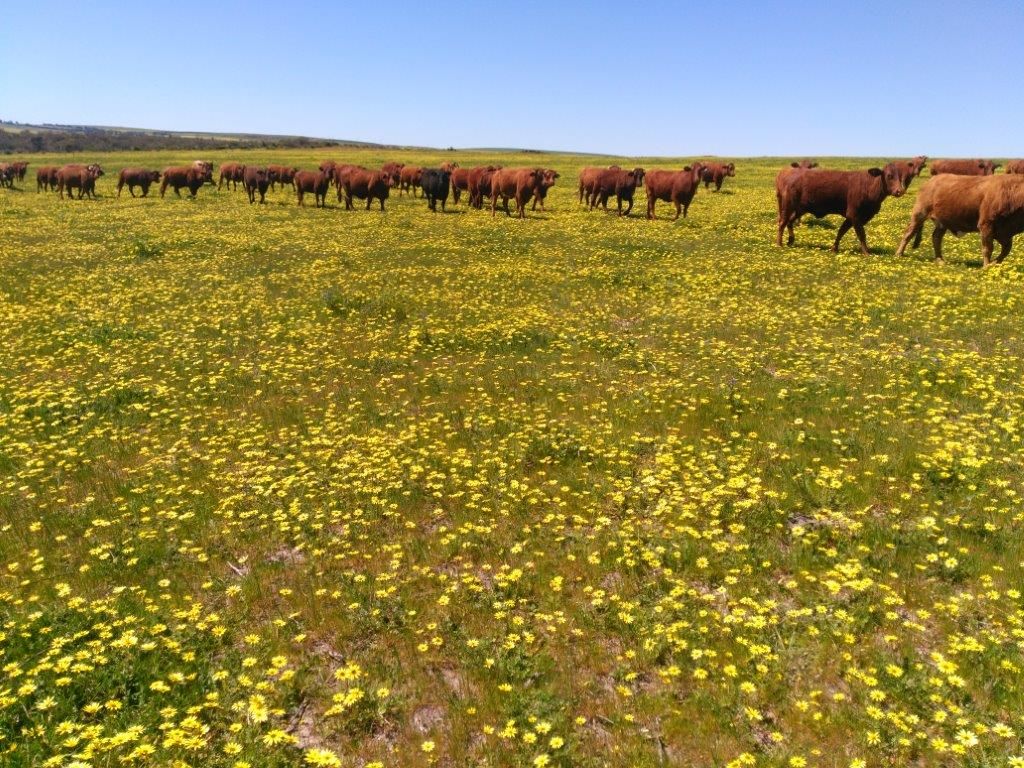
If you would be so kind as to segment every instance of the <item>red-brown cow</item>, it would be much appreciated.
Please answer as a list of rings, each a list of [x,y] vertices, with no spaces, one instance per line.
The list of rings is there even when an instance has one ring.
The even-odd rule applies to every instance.
[[[946,174],[979,176],[992,175],[1000,165],[990,160],[976,159],[950,159],[948,160],[936,160],[931,163],[931,176]]]
[[[299,170],[299,168],[280,165],[269,165],[266,170],[269,186],[272,191],[276,189],[276,184],[280,184],[282,188],[288,186],[292,186],[295,173]]]
[[[547,194],[551,187],[555,185],[556,181],[560,176],[558,172],[552,169],[544,169],[540,183],[536,189],[531,210],[535,211],[539,202],[542,211],[545,211],[545,201]]]
[[[591,197],[589,191],[601,173],[607,170],[621,170],[618,165],[612,165],[607,168],[589,167],[584,167],[579,174],[579,202],[584,203],[584,197],[589,208],[591,204]]]
[[[851,227],[855,230],[863,255],[869,255],[864,226],[878,213],[885,198],[891,195],[897,198],[905,193],[911,171],[910,162],[888,163],[884,168],[872,168],[865,171],[799,170],[788,174],[785,180],[777,184],[777,199],[779,210],[777,233],[777,244],[781,247],[783,231],[789,229],[788,245],[794,244],[793,225],[805,212],[819,218],[833,213],[845,217],[838,231],[832,249],[837,252],[842,238]]]
[[[195,197],[199,189],[206,183],[212,180],[212,170],[200,167],[196,165],[184,166],[164,168],[160,189],[160,197],[164,197],[166,189],[170,186],[178,197],[180,197],[180,189],[184,187],[189,190],[190,197]]]
[[[423,169],[421,167],[405,166],[400,173],[400,197],[410,190],[414,197],[417,196],[417,190],[420,186]]]
[[[1002,249],[996,261],[1002,262],[1010,252],[1013,237],[1024,231],[1024,177],[1014,174],[994,176],[963,176],[944,174],[927,181],[917,198],[910,222],[896,252],[901,257],[912,237],[915,250],[920,245],[924,224],[929,219],[935,223],[932,236],[935,260],[942,261],[942,241],[947,230],[957,236],[967,232],[980,232],[982,241],[982,258],[984,267],[990,266],[994,242],[999,242]]]
[[[296,191],[298,205],[304,206],[304,195],[308,193],[314,193],[316,207],[326,207],[326,197],[330,184],[330,177],[325,171],[300,171],[294,177],[293,184]]]
[[[27,170],[30,162],[24,161],[16,161],[11,164],[16,176],[19,181],[24,181],[27,174]]]
[[[223,163],[219,169],[218,191],[225,183],[231,186],[232,190],[237,190],[238,184],[243,182],[243,177],[245,165],[237,162]]]
[[[439,165],[440,170],[444,171],[450,174],[459,166],[457,162],[448,161],[443,163]]]
[[[79,190],[77,199],[82,199],[84,194],[95,199],[95,185],[96,179],[105,174],[98,164],[83,165],[79,164],[69,164],[60,168],[57,173],[57,190],[63,200],[65,188],[68,190],[68,199],[72,198],[72,190],[76,188]]]
[[[406,166],[402,163],[389,162],[381,166],[381,171],[388,173],[392,181],[392,186],[393,188],[398,186],[400,179],[401,171]]]
[[[688,213],[688,209],[699,187],[703,166],[699,161],[692,165],[686,166],[680,171],[653,170],[646,173],[644,183],[647,199],[647,219],[655,219],[655,205],[658,200],[675,204],[675,214],[673,221],[678,219],[681,212],[685,219]]]
[[[1024,160],[1011,160],[1006,165],[1005,172],[1008,174],[1024,174]]]
[[[501,170],[501,166],[488,165],[477,167],[470,169],[469,176],[469,205],[479,210],[482,208],[484,197],[490,197],[491,193],[491,180],[495,171]]]
[[[271,181],[271,177],[268,169],[256,166],[246,165],[243,171],[243,187],[247,195],[250,204],[254,204],[257,192],[258,192],[260,204],[265,204],[265,195],[269,186]]]
[[[366,199],[366,209],[370,210],[374,199],[379,200],[381,212],[385,211],[385,201],[388,197],[391,185],[391,179],[389,174],[380,170],[374,171],[358,168],[349,168],[343,173],[340,165],[336,170],[336,178],[338,185],[338,198],[340,202],[344,191],[345,209],[351,211],[354,207],[352,203],[353,198]]]
[[[713,182],[715,185],[715,192],[720,191],[725,178],[735,176],[735,164],[731,162],[726,164],[716,163],[701,163],[705,166],[701,177],[706,190]]]
[[[450,173],[451,188],[453,200],[453,204],[458,204],[463,191],[469,193],[469,176],[471,169],[461,168],[457,168]]]
[[[52,166],[44,166],[37,169],[37,193],[44,190],[51,191],[55,191],[57,187],[57,175],[59,168]]]
[[[618,216],[629,215],[633,207],[635,190],[643,183],[645,173],[644,169],[639,167],[629,171],[608,169],[601,172],[591,184],[587,191],[587,196],[590,201],[590,211],[600,204],[607,213],[607,203],[610,196],[616,195]],[[629,202],[625,214],[622,209],[623,200]]]
[[[123,187],[127,186],[132,197],[135,197],[134,188],[137,186],[141,188],[141,197],[147,197],[150,186],[160,180],[160,172],[155,170],[151,170],[140,168],[124,168],[119,175],[117,187],[117,196],[120,197]]]
[[[511,216],[508,206],[509,199],[514,199],[518,218],[525,218],[527,205],[539,186],[542,182],[544,170],[540,168],[512,168],[495,171],[491,179],[491,207],[492,217],[496,213],[498,197],[501,197],[506,215]]]

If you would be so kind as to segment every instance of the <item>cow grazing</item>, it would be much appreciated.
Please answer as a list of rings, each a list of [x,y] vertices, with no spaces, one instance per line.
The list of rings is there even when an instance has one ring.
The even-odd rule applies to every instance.
[[[140,168],[123,168],[119,175],[117,187],[117,196],[120,197],[123,187],[127,186],[132,197],[135,197],[134,188],[137,186],[141,188],[141,196],[144,197],[148,196],[150,186],[160,180],[160,172],[155,170],[151,170]]]
[[[714,183],[716,192],[720,190],[726,177],[735,177],[735,164],[731,162],[726,164],[716,163],[701,163],[704,167],[701,178],[704,183],[705,189],[708,189],[712,183]]]
[[[259,195],[259,203],[264,204],[267,190],[271,183],[271,176],[268,168],[246,165],[243,171],[243,187],[251,204],[255,204],[255,199],[257,192]]]
[[[295,173],[299,170],[299,168],[280,165],[268,165],[267,170],[268,182],[271,190],[276,189],[275,185],[279,184],[283,187],[292,186]]]
[[[57,187],[57,175],[59,168],[52,166],[44,166],[37,169],[37,193],[44,190],[51,191],[55,191]]]
[[[162,199],[168,187],[172,188],[176,195],[180,198],[180,189],[184,187],[189,190],[190,197],[196,197],[198,190],[205,184],[212,181],[212,169],[191,165],[164,168],[160,189],[160,195]]]
[[[219,169],[218,191],[226,183],[231,186],[233,190],[237,190],[237,185],[243,182],[243,176],[245,165],[237,162],[223,163]]]
[[[1008,174],[1024,174],[1024,160],[1015,160],[1007,162],[1005,172]]]
[[[912,237],[915,250],[920,244],[925,222],[931,220],[934,224],[932,237],[935,261],[942,261],[942,243],[946,232],[952,232],[956,237],[968,232],[981,233],[983,266],[990,266],[994,242],[998,242],[1002,249],[996,261],[1002,262],[1010,252],[1013,236],[1024,232],[1024,176],[1013,174],[994,176],[963,176],[943,174],[928,181],[922,188],[916,200],[910,222],[896,251],[896,256],[902,256]]]
[[[375,171],[354,167],[338,166],[335,171],[338,188],[338,198],[340,202],[344,191],[345,210],[350,210],[354,208],[352,202],[353,198],[366,199],[366,209],[370,210],[374,199],[379,200],[381,212],[385,211],[385,201],[389,195],[391,179],[389,174],[381,170]]]
[[[978,176],[992,175],[1000,165],[990,160],[976,159],[951,159],[949,160],[936,160],[931,163],[931,175],[935,176],[944,174]]]
[[[535,211],[539,202],[542,211],[545,210],[545,199],[550,188],[554,186],[557,180],[561,176],[558,172],[552,169],[544,169],[540,182],[536,189],[533,202],[531,209]]]
[[[73,196],[72,190],[78,188],[78,193],[77,199],[82,199],[84,195],[95,199],[95,185],[96,179],[105,174],[98,164],[83,165],[79,164],[69,164],[60,168],[57,173],[57,189],[62,200],[64,196],[64,189],[68,190],[68,200]]]
[[[607,168],[589,167],[585,167],[580,171],[579,178],[579,202],[583,204],[585,197],[588,208],[591,206],[591,199],[590,190],[597,179],[605,170],[621,170],[620,166],[616,165],[612,165]]]
[[[409,166],[404,166],[400,174],[400,187],[399,185],[400,197],[410,190],[414,197],[417,196],[417,189],[420,187],[421,177],[423,169],[419,167]]]
[[[450,180],[450,172],[442,169],[429,169],[422,170],[421,181],[422,194],[427,198],[430,210],[436,213],[436,205],[440,200],[442,212],[444,211],[449,193]]]
[[[470,197],[469,204],[478,210],[482,208],[484,197],[490,197],[491,193],[491,180],[495,172],[501,169],[501,166],[487,165],[489,166],[481,166],[470,169],[469,176],[469,193]]]
[[[678,219],[681,212],[685,219],[688,213],[688,209],[699,187],[703,166],[699,161],[677,172],[661,170],[648,171],[645,175],[644,184],[647,197],[647,219],[655,219],[655,204],[659,200],[672,203],[675,207],[674,221]]]
[[[818,218],[832,214],[844,216],[844,220],[839,228],[832,249],[837,252],[842,238],[851,227],[855,230],[863,255],[869,255],[864,227],[878,212],[887,196],[900,197],[906,190],[911,170],[909,162],[888,163],[884,168],[872,168],[865,171],[802,170],[790,171],[785,168],[776,184],[779,213],[777,227],[777,244],[781,247],[783,231],[788,228],[788,245],[794,244],[793,224],[806,212]]]
[[[300,171],[294,175],[293,184],[296,192],[298,205],[304,206],[304,195],[308,193],[314,193],[316,207],[326,207],[326,196],[332,179],[326,171]]]
[[[402,163],[389,162],[382,165],[381,170],[388,173],[391,178],[393,188],[399,186],[401,171],[406,166]]]
[[[497,207],[498,197],[502,198],[502,202],[506,215],[511,216],[508,205],[509,199],[513,199],[516,205],[517,217],[525,218],[527,205],[539,186],[542,182],[544,170],[539,168],[512,168],[495,171],[491,179],[491,212],[494,217]]]
[[[639,167],[629,171],[608,169],[600,172],[586,191],[591,211],[600,204],[607,213],[607,203],[610,196],[615,195],[617,200],[617,210],[619,216],[630,214],[634,203],[634,197],[637,187],[643,184],[645,173],[644,169]],[[624,200],[629,203],[624,213],[621,206]]]

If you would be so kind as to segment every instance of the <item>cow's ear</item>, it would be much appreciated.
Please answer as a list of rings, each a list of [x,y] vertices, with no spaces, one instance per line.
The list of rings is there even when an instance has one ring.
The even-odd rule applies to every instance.
[[[873,168],[868,169],[868,174],[875,177],[882,176],[883,174],[883,170],[874,166]]]
[[[685,171],[689,172],[693,170],[693,167],[688,165],[686,166],[684,166],[684,171]]]

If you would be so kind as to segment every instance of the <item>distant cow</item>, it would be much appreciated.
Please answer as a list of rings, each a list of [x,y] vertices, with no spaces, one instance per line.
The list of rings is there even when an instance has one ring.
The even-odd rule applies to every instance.
[[[237,162],[223,163],[219,169],[218,191],[225,182],[231,186],[233,190],[237,190],[237,184],[243,182],[243,176],[245,165]]]
[[[400,173],[400,196],[405,194],[406,190],[411,192],[415,198],[417,194],[416,190],[420,187],[421,177],[423,169],[419,167],[409,166],[405,166]]]
[[[1014,160],[1007,162],[1005,170],[1007,174],[1024,174],[1024,160]]]
[[[72,198],[72,189],[79,189],[77,198],[82,200],[83,196],[95,197],[95,185],[96,179],[105,174],[98,164],[83,165],[79,164],[69,164],[60,168],[57,173],[57,190],[63,200],[65,188],[68,192],[68,199]]]
[[[484,197],[490,197],[491,193],[491,179],[496,171],[501,169],[501,166],[487,165],[489,166],[481,166],[470,169],[469,176],[469,205],[479,210],[482,208]]]
[[[392,188],[397,187],[400,181],[400,176],[402,169],[406,166],[402,163],[389,162],[382,165],[381,170],[388,173],[392,180]]]
[[[381,211],[385,211],[385,201],[388,197],[391,184],[391,179],[389,174],[381,170],[375,171],[351,167],[343,173],[340,165],[336,170],[336,179],[338,183],[338,198],[340,202],[344,191],[345,209],[351,211],[354,207],[352,203],[353,198],[366,199],[366,209],[370,210],[373,200],[378,199]]]
[[[300,171],[294,175],[293,183],[297,196],[298,205],[304,206],[304,195],[308,193],[314,193],[316,207],[326,207],[326,197],[330,184],[330,177],[326,171]]]
[[[725,178],[735,176],[735,164],[731,162],[726,164],[716,163],[703,163],[704,167],[701,178],[704,183],[705,189],[708,189],[713,182],[715,185],[715,191],[720,191]]]
[[[172,187],[177,197],[181,197],[180,190],[183,186],[188,189],[191,197],[195,198],[199,189],[206,183],[212,181],[212,169],[194,165],[186,166],[168,167],[163,171],[159,195],[163,198],[168,187]]]
[[[430,210],[436,212],[436,205],[440,200],[442,211],[444,211],[449,193],[450,177],[450,172],[439,168],[437,169],[423,169],[421,177],[421,187],[424,195],[427,199]]]
[[[931,175],[935,176],[944,174],[978,176],[992,175],[1000,165],[990,160],[976,159],[952,159],[950,160],[936,160],[931,163]]]
[[[293,185],[294,175],[298,172],[299,168],[280,165],[268,165],[267,170],[268,182],[271,190],[275,190],[275,185],[279,184],[284,187]]]
[[[16,176],[19,181],[24,181],[27,173],[29,162],[25,161],[18,161],[10,163]]]
[[[863,171],[799,170],[789,174],[785,169],[779,176],[787,175],[777,183],[777,199],[779,210],[777,229],[777,244],[781,247],[783,231],[789,228],[788,245],[794,244],[793,224],[806,212],[818,218],[832,214],[844,216],[833,245],[833,252],[837,252],[842,238],[851,227],[855,230],[863,255],[869,255],[864,227],[878,212],[887,196],[901,197],[906,190],[911,172],[910,162],[888,163],[884,168],[873,168]]]
[[[1013,237],[1024,231],[1024,176],[1014,174],[994,176],[962,176],[944,174],[930,180],[923,186],[916,200],[911,219],[895,255],[902,256],[912,237],[915,250],[920,244],[924,225],[927,220],[935,222],[932,237],[935,259],[942,261],[942,241],[947,230],[957,236],[969,232],[981,232],[983,266],[990,266],[994,242],[999,242],[1002,249],[996,261],[1002,262],[1010,252]]]
[[[556,181],[560,176],[558,172],[552,169],[544,169],[540,182],[536,188],[533,203],[531,210],[535,211],[539,202],[542,211],[545,210],[545,202],[546,196],[550,188],[555,185]]]
[[[144,197],[148,196],[148,192],[151,185],[159,181],[161,175],[159,171],[140,168],[124,168],[119,175],[117,187],[117,196],[120,197],[123,187],[127,186],[132,197],[135,197],[134,188],[137,186],[141,188],[141,196]]]
[[[16,177],[16,173],[12,163],[0,163],[0,187],[8,187],[13,188],[13,182]]]
[[[58,168],[53,166],[45,166],[37,169],[37,193],[44,190],[51,191],[55,191],[57,187],[57,178]]]
[[[495,171],[491,179],[491,212],[494,217],[497,207],[498,197],[502,198],[502,202],[506,215],[511,216],[508,206],[509,199],[513,199],[516,205],[517,217],[525,218],[527,205],[541,183],[543,179],[543,169],[537,168],[512,168]]]
[[[590,191],[598,177],[606,170],[621,170],[619,165],[612,165],[607,168],[589,167],[585,167],[580,171],[579,178],[579,202],[583,203],[585,198],[589,208],[591,205],[591,200]]]
[[[440,169],[449,173],[452,173],[455,169],[459,167],[458,163],[449,161],[444,163],[440,164]]]
[[[673,221],[678,220],[681,211],[685,219],[688,213],[688,209],[699,187],[703,166],[699,161],[677,172],[661,170],[653,170],[646,173],[644,183],[647,200],[647,219],[655,219],[655,203],[660,200],[674,204],[675,214]]]
[[[257,192],[259,195],[259,204],[265,204],[265,195],[271,182],[271,178],[269,169],[250,165],[245,165],[243,172],[243,187],[246,192],[250,204],[254,204]]]
[[[634,202],[634,195],[638,186],[642,185],[645,174],[644,169],[639,167],[630,171],[608,169],[601,172],[593,181],[587,191],[587,196],[590,201],[591,211],[600,204],[607,213],[607,203],[610,196],[616,195],[618,215],[630,215]],[[625,212],[621,209],[624,200],[628,202],[628,206]]]

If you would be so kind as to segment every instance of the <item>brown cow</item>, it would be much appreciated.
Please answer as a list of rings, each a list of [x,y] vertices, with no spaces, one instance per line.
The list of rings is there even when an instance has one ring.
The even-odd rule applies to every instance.
[[[260,204],[265,204],[265,195],[271,182],[271,177],[269,169],[257,166],[245,165],[243,172],[243,187],[247,195],[250,204],[254,204],[257,191],[259,194],[259,200]]]
[[[57,175],[59,168],[52,166],[44,166],[37,169],[37,193],[43,190],[51,191],[55,191],[57,187]]]
[[[702,179],[706,190],[710,187],[711,183],[715,183],[715,192],[720,191],[722,185],[726,177],[735,177],[735,164],[731,162],[726,164],[716,163],[703,163]]]
[[[213,184],[213,165],[212,161],[196,160],[192,162],[192,167],[204,172],[206,175],[206,183]]]
[[[12,163],[0,163],[0,187],[8,187],[13,188],[13,182],[17,175]]]
[[[17,161],[12,164],[17,174],[18,181],[24,181],[27,171],[30,162],[24,161]]]
[[[579,178],[579,202],[583,204],[585,196],[588,207],[591,205],[591,196],[589,191],[599,176],[606,170],[621,170],[620,166],[616,165],[612,165],[607,168],[589,167],[585,167],[580,171]]]
[[[1006,165],[1005,172],[1008,174],[1024,174],[1024,160],[1011,160]]]
[[[450,173],[451,188],[453,199],[453,204],[458,204],[462,191],[469,193],[469,176],[471,169],[461,168],[457,168]]]
[[[545,211],[545,202],[546,196],[550,188],[555,185],[556,181],[560,176],[558,172],[552,169],[544,169],[541,181],[535,192],[533,203],[531,210],[535,211],[539,202],[542,211]]]
[[[279,184],[283,187],[288,186],[292,186],[295,173],[300,170],[296,167],[292,167],[280,165],[269,165],[266,170],[271,191],[275,189],[275,185]]]
[[[245,165],[237,162],[223,163],[219,169],[218,191],[225,182],[232,187],[232,190],[237,190],[238,183],[243,182],[243,176]]]
[[[879,211],[885,198],[889,196],[900,197],[906,190],[911,170],[910,162],[888,163],[883,169],[873,168],[863,171],[801,170],[792,171],[784,170],[779,176],[787,175],[781,182],[777,179],[777,199],[779,210],[777,233],[777,244],[781,247],[783,230],[789,229],[788,245],[794,244],[793,224],[806,212],[818,218],[832,214],[844,216],[833,245],[833,252],[837,253],[841,239],[850,228],[854,229],[864,255],[869,255],[864,227]]]
[[[607,169],[601,172],[592,183],[587,191],[587,196],[590,201],[590,211],[600,204],[607,213],[607,199],[612,195],[616,195],[618,216],[629,215],[634,203],[634,196],[636,188],[642,184],[645,174],[644,169],[639,167],[629,171]],[[629,201],[627,209],[623,214],[622,205],[623,200]]]
[[[646,173],[644,183],[647,199],[647,219],[655,219],[655,205],[658,200],[673,203],[675,207],[674,221],[679,218],[681,212],[685,219],[688,213],[688,209],[699,187],[703,166],[700,162],[696,162],[677,172],[661,170],[654,170]]]
[[[896,252],[901,257],[912,237],[915,250],[920,245],[924,224],[929,219],[935,223],[932,237],[935,260],[942,261],[942,241],[947,230],[957,236],[967,232],[980,232],[982,241],[982,257],[985,268],[990,265],[994,241],[1002,247],[996,262],[1002,262],[1011,250],[1013,236],[1024,231],[1024,177],[1014,174],[994,176],[963,176],[943,174],[926,183],[917,197],[910,222]]]
[[[160,172],[155,170],[149,170],[141,168],[125,168],[120,172],[117,187],[117,196],[120,197],[123,187],[127,185],[131,196],[135,198],[134,187],[139,186],[141,189],[141,197],[147,197],[150,185],[160,180]]]
[[[57,189],[62,199],[64,198],[64,189],[68,189],[68,199],[72,198],[72,190],[76,188],[79,190],[77,199],[82,199],[84,194],[95,199],[95,182],[98,177],[104,175],[102,168],[97,164],[82,165],[78,164],[69,164],[60,168],[57,173]]]
[[[501,166],[488,165],[470,169],[469,176],[469,205],[479,210],[482,208],[484,197],[490,197],[491,193],[491,179],[496,171],[501,169]]]
[[[296,173],[293,182],[297,197],[298,205],[304,206],[304,195],[309,192],[314,194],[316,207],[326,207],[326,195],[330,185],[330,177],[326,171],[300,171]]]
[[[931,176],[946,174],[981,176],[992,175],[1000,165],[990,160],[974,159],[952,159],[950,160],[936,160],[931,163]]]
[[[414,197],[417,196],[417,189],[419,188],[423,169],[420,167],[404,166],[400,174],[400,196],[404,195],[406,191],[411,191]]]
[[[197,191],[206,183],[212,180],[212,170],[194,165],[187,166],[169,167],[164,169],[160,190],[160,197],[164,197],[166,189],[170,186],[179,198],[182,186],[188,189],[191,197],[196,197]]]
[[[406,166],[402,163],[389,162],[382,165],[381,170],[388,173],[392,180],[392,186],[393,188],[398,186],[400,179],[401,171]]]
[[[440,170],[444,171],[450,174],[457,168],[459,167],[458,163],[449,161],[439,165]]]
[[[367,200],[366,209],[370,210],[373,200],[378,198],[381,212],[385,211],[385,201],[388,197],[391,185],[391,179],[389,174],[381,170],[373,171],[355,167],[351,167],[342,172],[343,165],[336,168],[336,181],[338,185],[338,199],[341,200],[343,190],[345,201],[345,209],[350,211],[354,208],[352,201],[353,197]]]
[[[526,206],[543,181],[544,168],[512,168],[495,171],[491,179],[491,212],[493,217],[496,213],[498,197],[502,198],[503,206],[507,216],[511,216],[508,206],[509,198],[514,199],[516,205],[517,217],[526,218]]]
[[[329,182],[333,183],[334,179],[334,170],[338,164],[336,161],[330,160],[322,162],[318,167],[319,170],[327,175],[329,179]]]
[[[366,167],[358,165],[348,164],[336,164],[332,171],[331,176],[336,186],[338,187],[339,201],[342,199],[341,194],[342,190],[342,186],[346,178],[352,173],[356,171],[370,171]]]

